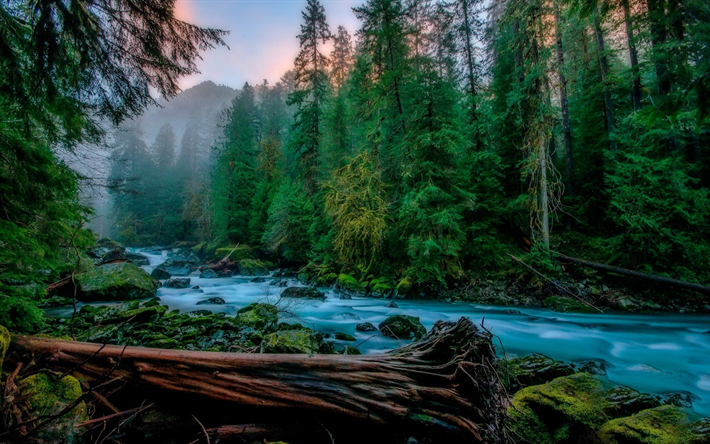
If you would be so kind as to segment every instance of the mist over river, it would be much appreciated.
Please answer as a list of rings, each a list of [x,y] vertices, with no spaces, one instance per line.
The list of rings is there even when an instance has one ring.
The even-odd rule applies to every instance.
[[[369,333],[356,331],[356,324],[367,322],[377,325],[391,315],[404,314],[418,317],[428,330],[438,320],[454,321],[465,315],[477,324],[481,323],[501,340],[495,343],[499,355],[520,356],[538,352],[556,360],[571,361],[601,360],[605,362],[609,379],[616,383],[629,386],[642,392],[663,393],[683,391],[691,393],[694,399],[694,409],[703,416],[710,416],[710,315],[684,314],[641,315],[624,313],[584,314],[559,313],[540,308],[483,306],[462,302],[444,302],[425,300],[396,300],[397,308],[387,308],[388,300],[363,297],[343,300],[329,288],[319,288],[327,294],[327,300],[282,300],[279,304],[284,311],[279,320],[304,324],[324,334],[342,332],[354,336],[358,342],[335,341],[337,346],[348,345],[357,346],[364,353],[377,353],[395,348],[404,342]],[[201,289],[160,288],[157,293],[163,304],[183,312],[203,309],[235,315],[239,309],[253,302],[276,302],[284,288],[269,285],[270,279],[263,283],[249,283],[254,277],[240,277],[204,279],[191,275],[191,285]],[[143,267],[149,272],[165,260],[165,256],[136,250],[149,258],[150,265]],[[223,305],[196,305],[201,301],[212,297],[221,297],[227,302]],[[289,286],[302,285],[294,280],[288,280]]]

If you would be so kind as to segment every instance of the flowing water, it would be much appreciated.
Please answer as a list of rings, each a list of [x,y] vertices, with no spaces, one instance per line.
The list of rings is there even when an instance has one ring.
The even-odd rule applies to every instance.
[[[396,340],[356,331],[357,323],[370,322],[375,325],[394,314],[417,316],[428,330],[438,320],[456,321],[463,316],[483,325],[499,338],[508,356],[523,356],[533,352],[541,353],[554,359],[567,361],[604,360],[608,366],[608,377],[613,381],[648,393],[689,392],[694,396],[694,409],[703,416],[710,416],[710,315],[673,314],[639,315],[625,313],[581,314],[558,313],[539,308],[483,306],[464,302],[444,302],[420,300],[397,300],[398,309],[385,307],[389,301],[364,297],[342,300],[328,288],[321,288],[327,295],[327,301],[281,300],[279,304],[284,312],[279,316],[283,321],[303,323],[322,333],[342,332],[355,336],[357,343],[336,341],[336,349],[343,345],[358,345],[362,353],[376,353],[394,348],[401,344]],[[185,312],[201,309],[235,315],[237,310],[253,302],[276,302],[282,289],[265,283],[250,283],[251,277],[204,279],[192,275],[191,286],[199,286],[200,290],[160,288],[159,293],[162,303]],[[149,271],[165,260],[165,256],[140,252],[149,258],[151,266],[143,267]],[[211,297],[222,297],[226,305],[195,305],[200,301]],[[499,354],[503,353],[501,345],[496,343]],[[292,280],[288,285],[300,285]]]

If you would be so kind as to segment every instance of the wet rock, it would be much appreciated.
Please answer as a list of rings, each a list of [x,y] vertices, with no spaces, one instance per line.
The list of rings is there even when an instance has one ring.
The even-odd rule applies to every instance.
[[[272,280],[269,284],[269,285],[279,287],[287,287],[288,283],[286,280]]]
[[[632,416],[612,420],[604,424],[599,431],[598,436],[601,442],[605,444],[660,444],[691,443],[695,439],[700,437],[693,433],[693,429],[686,412],[676,406],[664,406],[646,410]]]
[[[417,340],[422,338],[426,333],[426,329],[421,323],[418,317],[416,317],[405,315],[394,315],[379,324],[379,329],[384,336],[405,340]]]
[[[217,274],[211,269],[207,268],[202,270],[200,274],[200,278],[209,279],[218,278]]]
[[[63,306],[73,305],[73,300],[72,298],[57,296],[53,296],[46,299],[41,302],[37,305],[40,308],[49,308]]]
[[[395,289],[396,293],[398,297],[404,297],[409,295],[412,290],[413,284],[411,278],[405,277],[398,283]]]
[[[339,295],[339,299],[344,300],[351,300],[352,298],[353,297],[349,294],[344,293],[340,293]]]
[[[617,386],[605,392],[606,399],[613,405],[617,412],[614,416],[628,416],[644,410],[662,406],[658,396],[651,395],[639,392],[626,386]]]
[[[239,274],[243,276],[263,276],[268,275],[268,267],[266,263],[262,261],[253,259],[243,259],[239,261]]]
[[[122,259],[126,259],[125,254],[125,247],[115,247],[101,256],[102,261],[107,262]]]
[[[253,283],[265,283],[266,281],[267,280],[263,277],[257,277],[252,279],[248,282]]]
[[[325,341],[323,342],[322,342],[319,348],[319,353],[322,354],[335,354],[336,352],[334,343],[329,341]]]
[[[121,322],[142,323],[153,321],[163,315],[167,310],[168,306],[147,306],[149,307],[138,308],[130,310],[121,311],[115,319],[105,319],[105,323]]]
[[[683,408],[692,409],[694,400],[697,397],[691,393],[687,392],[678,392],[674,393],[671,393],[660,395],[661,404],[666,405],[671,405]]]
[[[334,335],[335,339],[338,340],[347,341],[351,342],[356,341],[356,338],[351,335],[345,333],[337,332]]]
[[[319,350],[319,343],[312,331],[304,330],[289,330],[287,331],[280,331],[266,335],[261,343],[260,349],[261,353],[276,353],[299,354],[316,354]]]
[[[202,265],[200,261],[195,258],[194,260],[168,259],[163,263],[156,268],[164,270],[172,276],[187,276]]]
[[[171,278],[163,283],[163,287],[169,288],[184,289],[189,287],[191,283],[191,278]]]
[[[293,270],[287,269],[276,269],[272,275],[272,277],[277,278],[292,278],[297,277],[297,272]]]
[[[599,313],[594,308],[577,300],[573,299],[555,296],[553,296],[545,299],[542,303],[543,307],[557,312],[593,313]]]
[[[278,320],[278,310],[276,306],[270,304],[260,303],[253,303],[245,307],[244,307],[239,310],[235,319],[235,323],[240,326],[260,331],[267,332],[273,331],[277,328]]]
[[[161,268],[155,268],[151,273],[151,277],[155,279],[162,280],[169,279],[173,276],[170,273]]]
[[[126,252],[125,255],[126,258],[133,263],[139,266],[146,266],[150,265],[149,259],[145,256],[141,254],[136,253]]]
[[[521,314],[521,312],[520,310],[510,309],[506,309],[505,312],[509,314]]]
[[[75,276],[75,281],[78,286],[77,299],[84,302],[99,301],[118,301],[149,298],[155,295],[159,284],[149,274],[139,267],[130,263],[115,263],[93,268],[86,272]]]
[[[283,291],[281,295],[282,297],[291,298],[314,299],[325,301],[326,297],[325,293],[312,287],[288,287]]]
[[[590,360],[576,363],[572,363],[572,365],[575,369],[576,372],[580,372],[587,373],[594,375],[605,376],[607,375],[607,370],[610,366],[613,367],[613,365],[603,360]]]
[[[392,301],[387,304],[386,305],[387,308],[399,308],[399,306],[393,301]]]
[[[370,322],[366,322],[366,323],[357,324],[356,329],[357,331],[366,332],[372,332],[377,331],[377,328],[371,323]]]
[[[189,314],[192,316],[198,317],[201,316],[209,316],[213,314],[214,313],[208,310],[201,309],[199,310],[195,310],[190,312]]]
[[[335,283],[338,277],[338,275],[334,273],[328,273],[324,275],[317,277],[315,281],[318,286],[330,286]]]
[[[223,298],[219,297],[213,297],[208,299],[197,302],[196,305],[222,305],[226,304],[226,302]]]
[[[529,386],[541,384],[551,381],[556,378],[571,375],[575,373],[575,369],[572,365],[565,363],[556,361],[546,356],[539,354],[532,354],[524,357],[511,359],[500,362],[501,369],[500,371],[502,380],[507,389],[512,393]]]
[[[191,287],[191,289],[195,290],[199,290],[201,289],[199,285],[194,285],[196,286]]]

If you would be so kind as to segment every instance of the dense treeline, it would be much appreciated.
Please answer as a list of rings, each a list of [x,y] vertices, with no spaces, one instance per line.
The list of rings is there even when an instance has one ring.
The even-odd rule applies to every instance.
[[[187,239],[223,244],[248,244],[266,256],[310,268],[314,274],[345,272],[362,278],[383,276],[395,282],[406,277],[423,289],[442,289],[464,276],[497,272],[510,267],[506,253],[526,249],[529,261],[552,271],[551,249],[615,265],[701,282],[710,282],[710,201],[708,196],[710,143],[710,6],[702,0],[597,1],[593,0],[497,1],[370,0],[352,10],[362,24],[354,39],[342,26],[332,33],[323,6],[316,0],[308,0],[299,37],[301,49],[292,70],[277,85],[244,86],[224,116],[222,134],[213,148],[210,170],[211,193],[200,191],[201,200],[189,207],[189,228],[150,224],[155,241]],[[335,49],[327,56],[323,48],[331,40]],[[175,210],[163,200],[165,211],[175,217]],[[184,184],[184,175],[167,173]],[[159,163],[156,140],[152,160]]]

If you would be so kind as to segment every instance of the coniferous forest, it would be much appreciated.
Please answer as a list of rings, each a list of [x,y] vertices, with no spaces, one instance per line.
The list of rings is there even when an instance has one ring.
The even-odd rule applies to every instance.
[[[705,0],[362,0],[351,7],[360,26],[355,33],[328,19],[328,1],[304,0],[299,27],[292,30],[301,51],[275,84],[256,78],[235,89],[208,81],[182,92],[179,80],[199,72],[202,54],[225,45],[229,31],[193,25],[175,17],[176,0],[7,0],[0,7],[0,442],[375,442],[600,443],[700,444],[710,439],[710,4]]]

